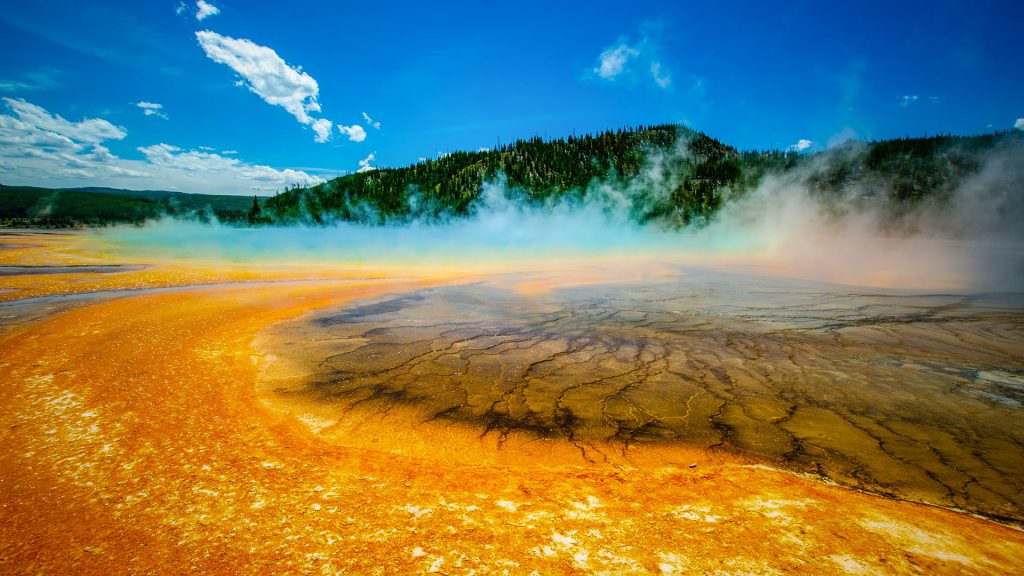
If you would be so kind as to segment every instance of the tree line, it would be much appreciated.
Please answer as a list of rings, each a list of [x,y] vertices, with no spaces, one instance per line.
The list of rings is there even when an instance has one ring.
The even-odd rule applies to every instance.
[[[539,206],[565,201],[583,201],[599,187],[610,187],[632,197],[630,217],[641,223],[656,222],[676,227],[706,222],[724,203],[753,189],[767,175],[789,176],[813,194],[838,198],[870,197],[898,214],[923,201],[940,201],[949,197],[965,178],[980,171],[993,150],[1011,148],[1024,157],[1024,131],[1017,130],[974,136],[945,135],[866,142],[851,141],[824,151],[808,153],[780,150],[740,150],[687,127],[667,124],[636,127],[550,140],[535,137],[476,152],[456,152],[401,168],[385,168],[347,175],[310,187],[293,186],[269,198],[197,195],[162,191],[130,191],[93,188],[68,190],[0,186],[0,225],[67,227],[138,223],[165,216],[238,225],[324,225],[339,221],[371,224],[440,221],[471,216],[480,204],[485,183],[498,181],[515,201]]]
[[[1021,130],[974,136],[938,136],[894,139],[868,143],[851,141],[826,151],[807,154],[780,150],[740,151],[703,133],[679,125],[653,125],[545,141],[536,137],[477,152],[457,152],[402,168],[387,168],[346,175],[312,187],[296,187],[265,200],[256,222],[282,224],[323,224],[342,220],[372,224],[407,222],[414,219],[439,221],[471,215],[479,201],[484,183],[500,179],[519,201],[542,205],[565,198],[583,198],[595,184],[614,186],[632,194],[645,194],[651,201],[634,215],[640,222],[663,221],[676,226],[705,221],[729,199],[751,191],[767,174],[798,175],[801,184],[814,194],[840,196],[854,191],[876,195],[896,210],[927,198],[946,198],[965,177],[980,170],[987,154],[996,148],[1024,140]],[[649,187],[668,187],[653,194],[643,186],[649,180]]]

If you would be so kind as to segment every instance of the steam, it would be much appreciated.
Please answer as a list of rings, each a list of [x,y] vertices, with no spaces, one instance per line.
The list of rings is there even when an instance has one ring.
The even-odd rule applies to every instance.
[[[126,256],[149,256],[190,259],[199,253],[209,260],[247,263],[323,265],[346,266],[485,269],[492,271],[525,270],[557,260],[585,260],[631,255],[636,249],[666,251],[677,238],[652,227],[643,227],[616,213],[618,197],[580,203],[565,202],[547,206],[526,205],[515,200],[501,182],[485,185],[475,217],[439,223],[417,222],[376,226],[341,222],[327,227],[301,226],[242,229],[229,226],[164,219],[139,228],[117,227],[104,231],[104,239],[114,253]]]
[[[474,216],[440,223],[419,221],[380,226],[340,223],[325,227],[275,227],[248,229],[164,219],[141,228],[120,227],[106,231],[104,240],[117,255],[192,259],[198,253],[212,260],[272,265],[295,264],[426,270],[439,269],[478,272],[504,272],[594,266],[636,266],[695,265],[861,286],[937,290],[1024,292],[1024,189],[1024,144],[1018,141],[993,150],[977,173],[963,181],[951,196],[915,206],[896,215],[882,193],[872,188],[852,189],[839,198],[809,192],[808,177],[819,165],[763,177],[755,189],[730,200],[706,225],[676,229],[638,223],[637,214],[666,199],[685,174],[673,172],[672,156],[687,153],[683,148],[652,157],[640,176],[622,185],[596,181],[584,193],[567,195],[557,202],[540,205],[526,203],[501,180],[484,185]]]
[[[811,195],[792,177],[768,176],[755,191],[727,206],[708,227],[693,235],[696,244],[708,247],[727,245],[729,249],[688,256],[695,263],[743,268],[765,273],[845,284],[897,288],[1018,291],[1024,288],[1024,241],[1011,227],[1007,199],[986,193],[985,178],[983,174],[961,188],[946,206],[925,206],[894,223],[889,209],[878,204],[861,205],[850,199],[841,205]]]

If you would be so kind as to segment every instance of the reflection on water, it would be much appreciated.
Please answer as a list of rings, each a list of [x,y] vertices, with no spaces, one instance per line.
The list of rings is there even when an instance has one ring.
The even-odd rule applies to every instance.
[[[1024,519],[1024,411],[1024,309],[1015,295],[927,295],[851,288],[796,281],[690,270],[646,281],[563,288],[528,297],[513,288],[517,282],[538,282],[537,278],[511,277],[508,281],[429,289],[320,314],[275,328],[273,352],[302,365],[309,376],[302,385],[279,389],[277,394],[312,400],[342,416],[355,410],[384,413],[396,406],[415,406],[431,419],[476,428],[482,436],[524,433],[575,444],[582,463],[624,462],[635,447],[671,443],[740,453],[880,493],[966,509],[996,517]]]
[[[57,274],[105,274],[137,271],[146,268],[141,265],[76,265],[54,266],[22,265],[0,265],[0,276],[44,275]],[[6,247],[12,247],[9,243]]]

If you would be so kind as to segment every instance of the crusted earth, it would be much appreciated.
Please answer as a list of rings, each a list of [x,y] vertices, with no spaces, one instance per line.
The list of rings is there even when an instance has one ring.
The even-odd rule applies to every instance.
[[[558,574],[793,573],[1017,574],[1024,571],[1024,533],[1012,527],[951,510],[873,495],[762,465],[738,451],[653,441],[641,431],[628,443],[609,436],[598,418],[574,408],[577,421],[539,420],[535,429],[457,416],[422,419],[424,400],[395,396],[386,410],[376,395],[344,416],[336,407],[284,389],[308,389],[308,373],[272,344],[289,323],[343,316],[344,323],[369,321],[396,299],[431,299],[422,290],[461,280],[284,282],[155,291],[145,289],[158,267],[117,274],[139,284],[140,293],[112,294],[30,314],[0,334],[0,572],[7,574],[340,574]],[[39,292],[60,294],[69,279],[47,274],[37,278]],[[358,351],[364,341],[321,342],[341,354]],[[707,445],[734,445],[739,435],[709,434]],[[654,352],[643,377],[654,378],[659,363]],[[638,355],[622,351],[622,371]],[[587,460],[577,444],[594,446]],[[994,382],[988,394],[1003,392]]]
[[[380,436],[389,433],[379,422],[415,418],[420,423],[455,423],[475,429],[483,442],[513,449],[525,442],[506,443],[510,433],[534,440],[560,439],[575,446],[577,464],[663,464],[667,446],[678,445],[745,456],[887,495],[932,503],[1017,521],[1024,519],[1024,431],[1018,425],[1024,394],[1024,315],[1007,297],[865,292],[848,288],[688,270],[657,282],[581,287],[528,296],[492,283],[433,288],[319,314],[274,328],[267,345],[304,376],[269,380],[262,388],[301,411],[317,413],[319,434],[352,442],[354,420],[365,437],[368,420]],[[653,448],[662,448],[654,459],[645,455]]]

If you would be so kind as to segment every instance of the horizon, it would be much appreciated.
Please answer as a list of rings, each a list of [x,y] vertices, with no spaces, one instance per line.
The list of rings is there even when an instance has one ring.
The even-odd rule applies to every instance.
[[[932,138],[960,138],[965,139],[995,136],[1011,136],[1019,131],[1015,129],[1006,129],[972,134],[937,134],[911,135],[875,140],[849,139],[825,150],[800,151],[789,149],[772,148],[760,149],[736,149],[740,154],[749,153],[757,153],[768,154],[773,153],[811,155],[823,153],[852,144],[863,144],[868,145],[881,142],[905,140],[926,140]],[[86,192],[98,190],[108,190],[122,192],[155,192],[218,196],[235,196],[246,197],[253,196],[263,199],[268,199],[290,190],[290,185],[277,190],[251,193],[205,192],[151,188],[121,188],[106,186],[51,187],[28,184],[17,184],[13,185],[0,181],[0,186],[11,188],[35,188],[59,191],[73,191]],[[655,124],[647,126],[626,126],[605,129],[594,133],[576,134],[543,139],[544,142],[566,141],[571,137],[580,138],[593,137],[622,130],[638,130],[668,126],[692,129],[699,134],[704,131],[679,124]],[[419,164],[442,159],[438,158],[421,158],[414,162],[403,166],[387,166],[375,167],[374,170],[399,170]],[[489,149],[471,150],[455,150],[450,153],[476,153],[497,152],[499,147]],[[504,144],[509,146],[541,136],[535,135],[530,137],[526,137]],[[325,183],[337,178],[357,175],[359,170],[327,179],[320,183]],[[319,183],[312,183],[301,187],[316,187]],[[729,145],[728,141],[722,144]]]
[[[1024,45],[1014,28],[1024,9],[1010,2],[915,2],[893,8],[880,3],[843,7],[799,3],[781,8],[737,1],[727,10],[646,2],[624,8],[607,2],[582,8],[527,3],[501,15],[464,2],[437,7],[403,6],[380,14],[356,7],[317,5],[317,16],[292,27],[276,2],[170,1],[155,5],[105,0],[86,7],[70,2],[15,6],[0,14],[0,27],[10,46],[0,60],[0,178],[5,184],[58,188],[94,187],[266,196],[293,184],[309,184],[362,170],[405,166],[455,151],[483,150],[535,136],[551,140],[641,125],[676,124],[698,130],[741,150],[823,151],[847,140],[870,141],[936,135],[970,135],[1024,129],[1024,78],[1009,73]],[[102,27],[111,31],[99,38],[91,32]]]

